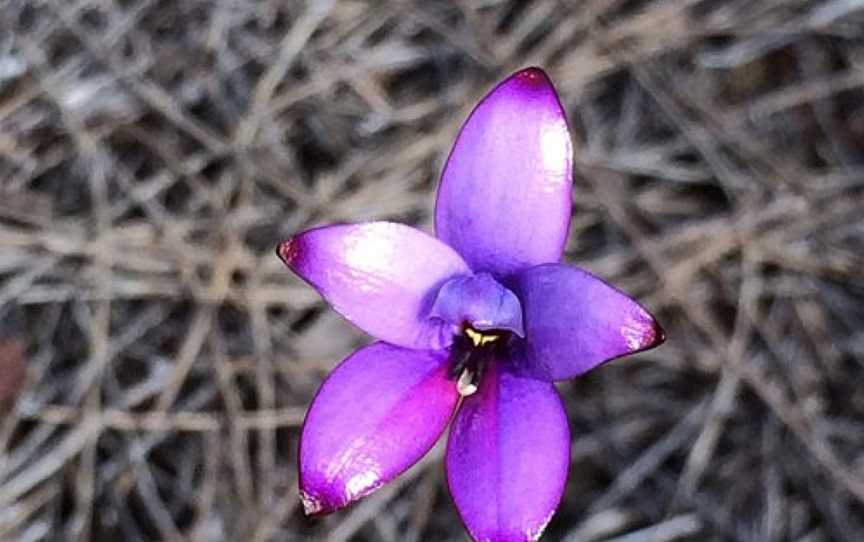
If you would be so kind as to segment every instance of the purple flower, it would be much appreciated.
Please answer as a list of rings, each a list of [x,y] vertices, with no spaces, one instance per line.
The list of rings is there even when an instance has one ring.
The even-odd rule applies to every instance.
[[[341,363],[325,381],[308,411],[300,442],[300,490],[307,514],[332,512],[376,490],[418,461],[433,446],[452,418],[446,456],[447,481],[454,501],[471,535],[479,541],[537,540],[556,510],[566,482],[571,441],[565,412],[553,382],[578,376],[611,359],[657,346],[665,339],[655,319],[634,300],[581,269],[559,263],[568,233],[571,212],[572,146],[565,115],[552,84],[542,69],[529,68],[510,76],[480,102],[462,128],[444,170],[436,201],[436,237],[398,223],[380,222],[331,226],[308,230],[281,244],[277,254],[292,270],[315,287],[336,310],[379,341],[358,350]]]

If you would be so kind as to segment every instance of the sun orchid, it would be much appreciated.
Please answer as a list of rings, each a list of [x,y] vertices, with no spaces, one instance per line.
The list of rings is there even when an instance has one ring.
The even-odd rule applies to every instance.
[[[350,355],[326,378],[308,412],[299,444],[300,494],[307,514],[332,512],[372,492],[412,466],[432,447],[450,422],[445,464],[450,493],[467,528],[477,541],[537,540],[559,505],[567,477],[571,441],[566,413],[553,382],[578,376],[611,359],[657,346],[665,338],[654,317],[634,300],[583,270],[559,263],[568,234],[571,213],[572,145],[565,114],[552,84],[542,69],[528,67],[500,83],[476,106],[461,130],[443,171],[435,208],[435,237],[403,224],[384,222],[326,226],[301,233],[279,245],[278,254],[288,267],[312,285],[342,315],[378,340]]]

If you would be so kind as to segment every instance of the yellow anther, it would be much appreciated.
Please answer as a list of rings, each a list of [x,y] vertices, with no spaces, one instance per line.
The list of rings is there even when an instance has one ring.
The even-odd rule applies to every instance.
[[[494,334],[484,334],[470,327],[465,327],[464,331],[466,335],[473,343],[475,347],[479,347],[492,342],[500,338],[500,335]]]

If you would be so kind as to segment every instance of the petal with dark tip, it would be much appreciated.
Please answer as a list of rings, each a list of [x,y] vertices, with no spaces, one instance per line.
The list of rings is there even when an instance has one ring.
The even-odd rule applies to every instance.
[[[443,171],[436,204],[436,232],[438,237],[457,250],[475,271],[486,271],[502,277],[532,265],[559,261],[567,237],[571,212],[572,170],[572,145],[565,115],[554,88],[546,74],[538,68],[529,68],[516,73],[498,85],[478,104],[462,127]]]
[[[373,337],[407,348],[436,349],[448,346],[451,339],[450,329],[439,321],[427,318],[439,286],[452,277],[469,272],[467,265],[455,251],[434,237],[405,225],[386,222],[373,222],[361,224],[329,226],[306,231],[281,244],[277,252],[286,265],[317,289],[333,308]]]
[[[439,291],[430,313],[433,318],[439,318],[457,327],[467,323],[476,330],[507,330],[524,337],[521,306],[518,299],[514,293],[507,289],[486,272],[471,276],[462,276],[451,279],[442,286]]]
[[[499,363],[493,363],[484,375],[477,392],[465,399],[451,426],[446,456],[447,478],[452,497],[466,526],[475,540],[502,542],[533,541],[538,539],[557,508],[565,486],[569,463],[570,434],[565,411],[553,383],[513,375]]]
[[[378,342],[363,348],[344,360],[325,380],[308,411],[302,431],[299,454],[301,499],[307,514],[329,513],[368,494],[397,476],[416,462],[433,446],[446,426],[459,398],[454,382],[447,378],[447,352],[409,350]]]
[[[653,316],[632,298],[589,273],[576,267],[554,264],[536,266],[519,274],[513,280],[514,290],[522,302],[526,335],[524,346],[526,369],[537,377],[559,380],[578,376],[611,359],[651,348],[661,344],[665,338],[661,328]]]

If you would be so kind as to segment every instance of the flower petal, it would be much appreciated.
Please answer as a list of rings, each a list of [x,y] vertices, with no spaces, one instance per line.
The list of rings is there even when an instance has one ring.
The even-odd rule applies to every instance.
[[[476,393],[465,399],[451,427],[446,458],[447,476],[451,494],[465,524],[476,541],[533,541],[538,539],[557,508],[565,486],[569,464],[570,435],[565,412],[553,383],[513,375],[496,362],[490,365]]]
[[[566,379],[580,375],[609,360],[657,346],[664,341],[663,331],[652,315],[632,298],[585,271],[574,267],[556,264],[549,264],[535,267],[521,273],[514,280],[514,288],[523,305],[526,340],[524,344],[527,368],[534,376],[556,380]]]
[[[368,494],[397,476],[419,460],[434,444],[444,429],[457,403],[458,395],[454,382],[447,378],[447,352],[409,350],[379,342],[363,348],[347,358],[332,372],[322,385],[307,414],[300,441],[300,483],[301,497],[307,514],[328,513]]]
[[[462,128],[443,171],[436,204],[436,235],[458,251],[475,271],[487,271],[499,276],[508,275],[525,267],[559,260],[567,237],[571,212],[572,146],[565,115],[554,88],[545,73],[537,68],[529,68],[516,73],[501,83],[477,105]]]
[[[440,285],[452,277],[469,272],[467,265],[455,251],[431,236],[406,225],[386,222],[374,222],[364,224],[331,226],[309,230],[281,244],[277,251],[281,259],[295,272],[317,289],[333,308],[366,332],[381,340],[408,348],[439,349],[447,346],[451,338],[450,329],[441,322],[427,317]]]
[[[508,330],[524,337],[521,306],[515,294],[503,286],[487,273],[480,273],[472,276],[462,276],[451,279],[441,287],[430,313],[433,318],[439,318],[457,327],[467,323],[476,330]]]

